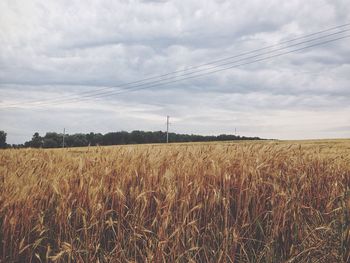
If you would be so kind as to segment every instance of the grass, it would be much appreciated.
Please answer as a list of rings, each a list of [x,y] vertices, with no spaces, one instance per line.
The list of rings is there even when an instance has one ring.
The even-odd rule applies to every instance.
[[[0,262],[291,262],[350,262],[350,140],[333,140],[329,141],[317,141],[279,142],[275,141],[222,143],[119,146],[44,150],[38,149],[4,150],[0,152]]]

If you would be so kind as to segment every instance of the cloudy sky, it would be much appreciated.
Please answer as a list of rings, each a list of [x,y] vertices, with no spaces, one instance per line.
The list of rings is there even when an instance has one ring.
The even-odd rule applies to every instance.
[[[201,1],[197,0],[180,1],[122,0],[117,1],[97,0],[93,1],[1,0],[0,5],[0,129],[8,133],[8,143],[22,143],[30,138],[34,132],[62,131],[65,126],[68,133],[85,132],[103,132],[126,130],[165,130],[166,114],[171,116],[171,131],[182,133],[216,134],[236,132],[241,135],[283,139],[326,138],[350,137],[350,38],[343,38],[350,34],[350,25],[332,29],[337,26],[350,23],[350,6],[347,0],[236,1],[232,0]],[[295,52],[291,51],[308,46],[312,46]],[[305,37],[321,30],[325,32]],[[328,42],[322,45],[315,45],[321,42]],[[253,52],[264,47],[268,48]]]

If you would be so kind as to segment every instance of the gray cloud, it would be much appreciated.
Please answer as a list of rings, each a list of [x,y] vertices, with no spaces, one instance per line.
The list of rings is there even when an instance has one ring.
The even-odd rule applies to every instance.
[[[173,131],[206,134],[230,132],[237,127],[242,134],[275,138],[338,137],[349,137],[350,133],[341,127],[346,127],[350,120],[349,97],[350,59],[349,38],[336,42],[280,57],[198,78],[129,93],[113,95],[93,100],[78,100],[65,105],[50,105],[40,108],[23,102],[74,96],[83,92],[117,86],[121,84],[174,71],[270,45],[302,35],[308,34],[350,21],[350,8],[346,0],[300,1],[217,1],[128,1],[43,1],[6,0],[0,2],[0,128],[8,132],[9,142],[22,142],[30,137],[34,131],[45,132],[65,128],[74,132],[125,130],[139,129],[152,130],[164,129],[164,116],[170,114],[174,119]],[[3,109],[5,104],[20,104],[17,108]]]

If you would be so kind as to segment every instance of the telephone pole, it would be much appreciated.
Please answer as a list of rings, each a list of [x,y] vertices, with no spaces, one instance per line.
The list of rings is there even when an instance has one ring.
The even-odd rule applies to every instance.
[[[169,120],[170,118],[171,117],[167,116],[167,124],[166,139],[166,143],[170,142],[169,141]]]
[[[62,148],[66,147],[65,146],[65,127],[63,131],[62,144]]]

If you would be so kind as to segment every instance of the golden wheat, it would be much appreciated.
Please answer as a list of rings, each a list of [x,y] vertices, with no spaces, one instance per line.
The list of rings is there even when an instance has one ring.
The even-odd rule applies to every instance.
[[[0,151],[0,262],[326,262],[348,262],[350,258],[350,212],[350,140],[322,142],[269,142],[185,144],[106,147],[46,150],[37,149],[7,150]]]

